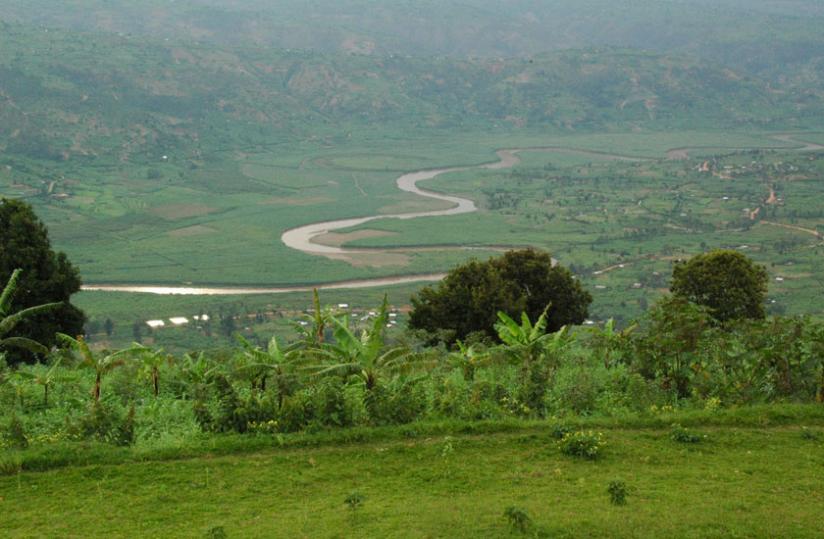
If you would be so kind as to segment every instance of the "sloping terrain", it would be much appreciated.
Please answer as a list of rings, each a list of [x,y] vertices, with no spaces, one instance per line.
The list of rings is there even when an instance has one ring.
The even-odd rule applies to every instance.
[[[362,127],[469,130],[488,127],[533,128],[558,132],[648,127],[779,128],[810,127],[820,118],[822,98],[812,91],[776,90],[766,81],[694,58],[621,50],[590,50],[549,53],[526,60],[377,57],[263,50],[233,50],[191,45],[183,46],[108,35],[77,33],[8,25],[0,37],[0,118],[3,128],[0,144],[6,159],[16,156],[53,161],[107,157],[115,162],[156,158],[173,150],[184,150],[190,159],[203,158],[217,151]]]

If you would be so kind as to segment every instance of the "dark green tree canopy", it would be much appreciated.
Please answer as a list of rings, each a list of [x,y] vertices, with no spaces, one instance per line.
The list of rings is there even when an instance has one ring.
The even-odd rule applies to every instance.
[[[16,312],[29,307],[56,302],[66,302],[65,306],[50,312],[39,314],[20,323],[15,329],[15,333],[49,347],[56,342],[56,333],[61,332],[76,335],[82,334],[85,317],[81,310],[68,303],[72,294],[79,291],[81,282],[77,269],[71,264],[64,253],[52,251],[46,227],[37,217],[29,204],[18,200],[2,199],[0,203],[0,282],[7,282],[15,269],[23,269],[11,308]],[[33,359],[31,353],[9,352],[10,364]]]
[[[410,328],[425,330],[448,342],[466,338],[470,333],[481,332],[496,339],[495,325],[498,311],[503,311],[514,318],[525,312],[535,321],[549,305],[547,332],[553,332],[568,324],[580,324],[586,319],[592,298],[566,268],[553,264],[550,254],[532,249],[509,251],[501,257],[484,262],[473,260],[453,269],[437,287],[426,287],[411,298],[413,307],[409,322]]]
[[[740,252],[729,250],[717,250],[695,256],[687,261],[678,262],[674,268],[671,292],[676,296],[706,307],[713,318],[720,322],[744,319],[762,319],[766,317],[765,306],[768,278],[766,268],[755,263]]]

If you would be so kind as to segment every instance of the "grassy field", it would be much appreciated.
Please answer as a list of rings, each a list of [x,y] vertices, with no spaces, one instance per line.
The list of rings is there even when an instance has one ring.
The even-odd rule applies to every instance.
[[[102,463],[0,477],[0,532],[5,537],[202,537],[219,527],[230,537],[518,537],[502,515],[510,505],[524,509],[535,525],[528,534],[543,537],[820,537],[824,490],[820,480],[824,457],[824,421],[820,406],[779,406],[665,416],[643,420],[581,420],[581,426],[602,432],[607,443],[597,461],[586,461],[560,454],[549,423],[418,425],[389,429],[371,429],[335,435],[299,435],[279,439],[247,438],[245,451],[229,438],[214,440],[195,453],[129,455],[128,450],[119,458],[99,459]],[[680,421],[703,440],[693,445],[672,440],[668,423]],[[611,505],[606,486],[617,479],[625,482],[629,490],[626,506]],[[354,491],[364,497],[360,508],[353,512],[343,501]]]

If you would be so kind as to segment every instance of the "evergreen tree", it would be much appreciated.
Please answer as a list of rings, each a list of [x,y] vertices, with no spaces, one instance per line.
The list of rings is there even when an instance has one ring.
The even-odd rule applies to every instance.
[[[767,291],[768,274],[765,267],[757,264],[740,252],[729,250],[715,250],[708,253],[697,255],[689,260],[677,263],[674,268],[671,292],[676,296],[707,308],[711,316],[719,322],[741,319],[763,319],[766,315],[765,307]]]
[[[64,253],[52,251],[46,227],[37,217],[29,204],[18,200],[2,199],[0,203],[0,282],[7,282],[16,268],[22,270],[11,310],[16,311],[43,304],[61,302],[66,303],[59,308],[30,317],[15,327],[15,334],[30,339],[49,347],[55,344],[57,331],[77,336],[83,333],[85,317],[82,311],[68,303],[72,294],[79,291],[81,282],[78,271],[69,261]],[[24,351],[9,351],[7,359],[11,364],[34,360],[34,355]]]
[[[566,268],[553,263],[550,254],[532,249],[507,252],[504,256],[484,262],[473,260],[452,270],[437,287],[426,287],[413,297],[409,323],[411,328],[424,330],[433,335],[433,339],[452,343],[474,333],[482,333],[493,339],[498,338],[495,329],[499,311],[518,318],[525,312],[531,319],[538,319],[548,306],[546,332],[555,332],[565,325],[580,324],[586,319],[592,298]]]

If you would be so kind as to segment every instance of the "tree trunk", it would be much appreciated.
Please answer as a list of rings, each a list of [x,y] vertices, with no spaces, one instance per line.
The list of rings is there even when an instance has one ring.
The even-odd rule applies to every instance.
[[[95,403],[99,402],[101,390],[101,374],[97,372],[95,383],[93,390],[93,398]]]
[[[157,367],[153,367],[152,372],[153,392],[155,397],[158,397],[159,393],[159,375]]]

